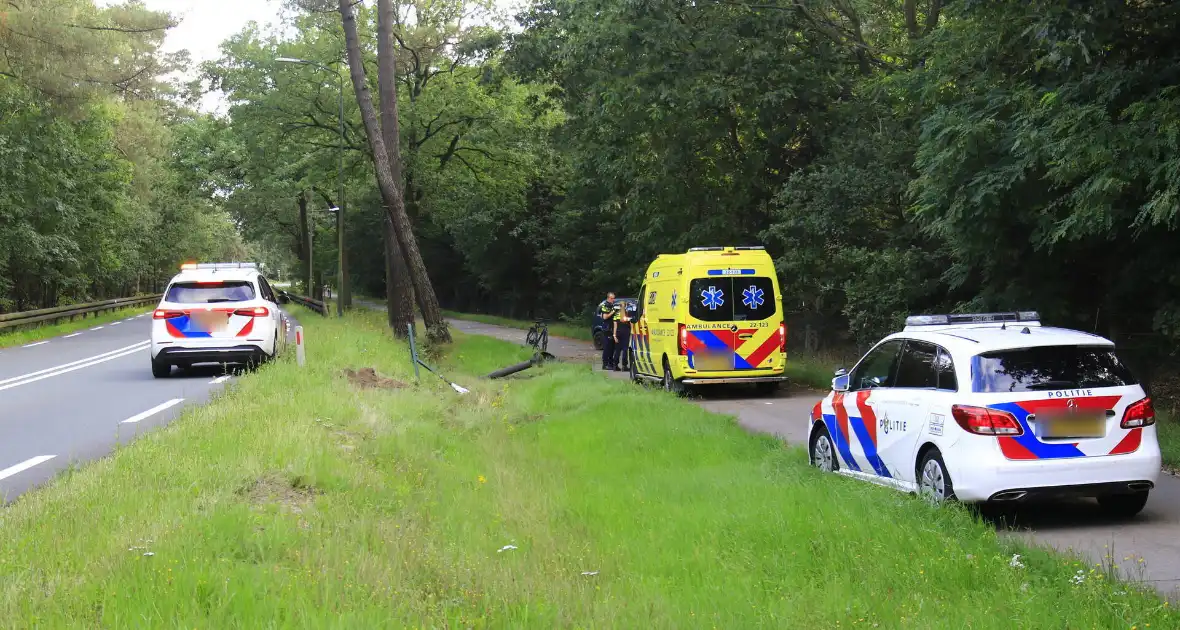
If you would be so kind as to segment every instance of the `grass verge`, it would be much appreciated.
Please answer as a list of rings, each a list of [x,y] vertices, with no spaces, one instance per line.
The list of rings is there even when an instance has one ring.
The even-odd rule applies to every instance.
[[[488,315],[461,313],[450,311],[444,311],[444,315],[449,318],[457,319],[526,330],[532,326],[533,322]],[[549,321],[548,326],[550,335],[586,341],[593,341],[588,325],[579,326],[565,322],[557,322]]]
[[[1180,471],[1180,419],[1176,419],[1175,411],[1167,413],[1157,411],[1157,434],[1160,447],[1163,465],[1173,471]]]
[[[150,311],[148,306],[138,306],[103,313],[87,318],[7,332],[0,331],[0,348],[4,348],[31,343],[87,329]]]
[[[785,373],[793,384],[801,385],[820,390],[830,390],[836,366],[839,362],[816,356],[793,352],[788,354]]]
[[[815,471],[801,453],[678,399],[594,374],[587,366],[552,364],[504,381],[481,381],[472,376],[525,357],[526,350],[488,338],[462,336],[433,361],[472,392],[462,398],[425,372],[421,384],[389,389],[356,389],[341,375],[345,368],[374,367],[387,377],[411,383],[406,347],[386,338],[382,314],[357,311],[342,320],[305,315],[308,366],[298,369],[289,358],[242,379],[222,398],[0,511],[0,617],[15,627],[502,627],[1051,628],[1178,627],[1180,620],[1155,596],[1109,580],[1072,559],[1006,542],[961,509],[933,507],[902,494]]]

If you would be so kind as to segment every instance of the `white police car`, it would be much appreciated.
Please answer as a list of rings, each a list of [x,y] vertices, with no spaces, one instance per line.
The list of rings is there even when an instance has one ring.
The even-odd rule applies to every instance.
[[[1161,469],[1152,402],[1115,353],[1113,341],[1084,332],[1041,326],[1037,312],[910,316],[903,331],[884,338],[848,372],[838,370],[831,393],[813,407],[810,420],[809,456],[813,466],[936,498],[971,502],[1005,502],[1064,496],[1095,497],[1103,508],[1116,515],[1131,516],[1141,511]]]
[[[198,363],[245,364],[255,365],[278,356],[287,345],[288,318],[278,307],[278,300],[267,281],[252,263],[185,263],[180,274],[172,278],[153,316],[151,336],[151,363],[153,375],[158,378],[167,377],[174,365],[185,368]]]

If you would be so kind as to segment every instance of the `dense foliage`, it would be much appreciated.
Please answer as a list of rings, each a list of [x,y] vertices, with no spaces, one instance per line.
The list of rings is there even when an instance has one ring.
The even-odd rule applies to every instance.
[[[811,3],[710,1],[539,0],[521,17],[526,30],[513,41],[510,65],[524,76],[552,86],[569,119],[553,136],[573,175],[558,184],[565,196],[555,209],[560,246],[543,247],[537,260],[566,284],[541,300],[570,307],[610,288],[634,291],[636,274],[653,254],[694,245],[761,242],[776,256],[788,309],[829,331],[826,340],[865,342],[894,327],[905,313],[927,310],[1038,308],[1051,323],[1093,329],[1160,350],[1159,336],[1180,336],[1180,242],[1177,238],[1180,167],[1178,7],[1168,2],[1027,2],[831,0]]]
[[[46,0],[0,4],[0,179],[0,311],[20,310],[122,295],[155,288],[187,258],[243,258],[250,256],[230,219],[185,163],[199,146],[192,142],[205,117],[186,107],[182,94],[162,79],[185,59],[162,54],[159,49],[171,18],[133,3],[98,9],[92,0]]]
[[[396,23],[402,188],[431,277],[445,307],[517,316],[581,314],[606,291],[634,292],[643,266],[656,254],[709,244],[765,244],[776,259],[792,323],[812,326],[827,345],[865,344],[916,310],[1037,308],[1052,323],[1098,330],[1151,354],[1169,353],[1180,335],[1180,240],[1179,8],[1160,0],[1124,1],[760,0],[535,0],[511,23],[490,0],[399,0]],[[207,86],[226,95],[228,117],[197,116],[180,106],[157,76],[184,61],[158,54],[160,16],[133,5],[99,11],[86,0],[54,0],[28,10],[4,8],[1,150],[5,172],[0,197],[0,299],[24,305],[122,290],[163,271],[177,254],[232,241],[226,211],[242,237],[291,260],[290,272],[319,285],[335,277],[338,255],[331,205],[345,205],[347,268],[358,293],[384,293],[383,208],[355,99],[345,99],[344,199],[339,200],[336,101],[345,64],[340,18],[324,0],[289,0],[286,28],[272,33],[252,26],[223,44],[223,58],[203,68]],[[357,6],[367,76],[376,92],[375,2]],[[71,47],[44,47],[20,34],[39,27],[50,41],[73,28]],[[72,81],[40,70],[53,64],[77,68]],[[302,58],[325,67],[277,62],[278,57]],[[121,30],[89,30],[86,25],[133,25]]]

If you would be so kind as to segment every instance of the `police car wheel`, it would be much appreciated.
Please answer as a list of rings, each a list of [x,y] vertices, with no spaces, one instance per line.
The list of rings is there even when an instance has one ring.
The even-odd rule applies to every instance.
[[[165,378],[170,376],[172,367],[169,363],[152,359],[151,363],[152,373],[154,378]]]
[[[603,349],[604,339],[604,333],[601,331],[595,331],[593,335],[593,341],[595,349],[600,351]]]
[[[1129,518],[1138,514],[1146,505],[1150,493],[1143,491],[1133,493],[1104,495],[1097,498],[1099,504],[1103,511],[1112,516],[1122,518]]]
[[[821,427],[812,435],[810,450],[810,460],[813,465],[826,472],[833,472],[838,469],[839,465],[830,437],[825,428]]]
[[[918,467],[918,482],[920,494],[936,502],[949,501],[955,499],[953,484],[940,452],[936,449],[931,449],[923,457]]]

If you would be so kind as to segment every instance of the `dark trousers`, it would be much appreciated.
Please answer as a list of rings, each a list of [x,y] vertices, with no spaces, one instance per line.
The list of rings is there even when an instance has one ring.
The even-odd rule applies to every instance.
[[[604,368],[608,368],[613,367],[614,353],[616,345],[609,330],[608,330],[603,339],[603,346],[602,363]]]
[[[617,333],[618,341],[615,345],[613,360],[613,365],[626,369],[629,364],[629,349],[631,333],[631,329],[630,324],[626,326],[619,324]]]

